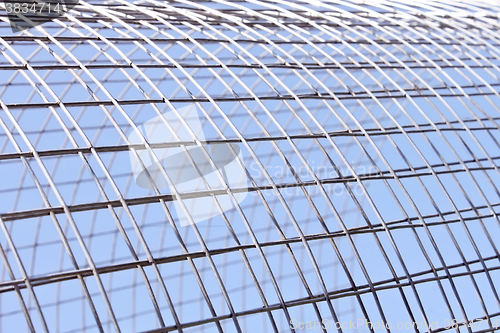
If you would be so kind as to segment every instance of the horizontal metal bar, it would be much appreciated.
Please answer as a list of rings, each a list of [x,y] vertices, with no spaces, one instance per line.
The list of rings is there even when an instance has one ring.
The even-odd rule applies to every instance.
[[[373,97],[366,95],[359,95],[344,93],[345,95],[333,97],[326,93],[323,95],[317,94],[303,94],[295,96],[287,95],[265,96],[260,96],[258,100],[274,100],[278,101],[291,100],[298,98],[302,100],[310,99],[321,100],[334,100],[337,98],[341,100],[352,100],[373,99]],[[119,100],[113,101],[109,100],[93,101],[80,101],[64,102],[65,107],[103,106],[113,106],[115,102],[121,105],[154,104],[162,104],[166,102],[162,99],[138,99],[134,100]],[[467,95],[459,93],[443,94],[435,95],[437,94],[403,94],[399,93],[396,95],[375,95],[374,97],[378,99],[397,99],[410,97],[414,99],[419,98],[429,98],[440,97],[444,98],[451,97],[480,96],[488,96],[495,95],[498,93],[493,92],[467,93]],[[235,97],[225,98],[221,97],[205,98],[196,98],[175,98],[169,99],[169,103],[194,103],[221,102],[232,102],[255,101],[254,97]],[[59,107],[61,103],[55,102],[49,103],[18,103],[6,104],[9,109],[17,109],[51,107]]]
[[[196,251],[177,255],[137,261],[111,265],[95,268],[99,274],[105,274],[142,267],[150,266],[154,263],[159,265],[187,260],[189,258],[193,259],[205,257],[207,254],[202,251]],[[46,275],[38,277],[31,277],[30,281],[33,286],[39,286],[53,283],[57,283],[69,280],[76,279],[80,276],[85,277],[93,275],[92,269],[81,269]],[[243,244],[245,245],[231,246],[213,250],[209,250],[209,255],[213,256],[256,248],[256,244]],[[23,279],[17,279],[8,281],[0,282],[0,294],[3,293],[13,291],[15,286],[21,289],[27,288]],[[303,241],[298,237],[258,243],[260,247],[270,247],[296,243],[300,243]],[[347,236],[343,231],[339,231],[326,234],[305,235],[306,240],[310,241],[322,239],[328,239]],[[357,227],[348,229],[350,235],[371,232],[386,232],[380,225],[373,229],[368,226]],[[447,269],[452,269],[474,264],[481,262],[477,259],[460,263],[447,265]],[[374,285],[383,286],[396,281],[393,278],[374,282]],[[434,273],[431,269],[414,273],[410,277],[416,277]],[[352,287],[332,292],[332,295],[353,292]],[[450,220],[437,223],[425,223],[429,227],[450,223]],[[500,260],[496,256],[483,257],[483,260],[487,261]],[[369,289],[369,285],[357,285],[356,290]],[[415,224],[404,226],[407,228],[419,228],[424,226]],[[436,267],[436,272],[444,271],[444,267]],[[401,222],[394,221],[386,223],[388,226]],[[397,280],[405,280],[406,276],[401,276]],[[476,218],[484,218],[484,216],[479,216]]]
[[[405,287],[411,284],[408,282],[404,282],[385,287],[375,286],[377,283],[373,283],[374,286],[373,291],[369,288],[353,291],[348,294],[337,295],[337,291],[333,292],[329,292],[329,298],[332,299],[354,296],[378,291]],[[325,295],[320,295],[300,300],[291,300],[285,302],[285,306],[292,307],[325,301]],[[274,304],[266,307],[256,308],[235,313],[236,317],[244,316],[281,309],[281,304]],[[183,329],[202,325],[222,320],[231,318],[230,315],[222,315],[201,320],[182,324]],[[162,333],[167,332],[176,331],[180,328],[174,325],[158,329],[145,331],[144,333]],[[419,280],[412,280],[414,285],[433,281],[449,279],[449,276],[440,276]],[[469,272],[449,274],[451,278],[466,276],[470,276],[484,272],[484,269],[480,269]],[[491,271],[499,270],[500,266],[490,267]],[[500,311],[499,313],[489,314],[490,317],[495,317],[500,315]],[[487,329],[486,332],[493,332],[497,329]],[[407,276],[402,276],[400,280],[404,280]],[[479,317],[480,319],[484,317]]]
[[[60,206],[53,206],[51,207],[13,212],[0,214],[0,217],[5,221],[11,221],[46,216],[52,213],[57,214],[61,214],[65,213],[64,208]],[[108,201],[71,205],[66,206],[69,212],[77,212],[102,209],[113,207],[121,207],[122,203],[118,200],[110,200]],[[177,200],[175,196],[170,194],[152,196],[135,198],[124,199],[126,204],[129,206],[151,203],[155,203],[163,200],[168,202]],[[206,190],[202,191],[181,193],[180,195],[182,199],[186,199],[224,195],[228,193],[224,190]],[[434,173],[438,175],[464,172],[471,171],[478,171],[495,170],[494,166],[488,167],[472,167],[467,170],[463,169],[447,170],[435,170]],[[358,181],[354,176],[339,178],[331,178],[319,179],[322,185],[345,183],[353,183]],[[375,180],[394,179],[393,175],[388,175],[388,172],[377,174],[362,174],[358,176],[361,181]],[[277,189],[317,186],[316,181],[307,181],[298,183],[280,183],[276,184]],[[273,185],[264,185],[255,187],[241,188],[232,188],[231,191],[237,193],[273,190]],[[398,178],[410,178],[428,176],[432,176],[433,172],[424,172],[420,173],[414,173],[397,175]]]
[[[472,58],[462,57],[456,59],[446,58],[433,58],[416,60],[412,59],[405,60],[405,64],[410,69],[433,68],[432,63],[436,63],[442,68],[463,68],[461,64],[451,65],[446,65],[446,63],[454,63],[458,60],[465,62],[470,62]],[[371,61],[378,67],[375,67],[370,63],[363,61],[339,61],[340,66],[347,69],[374,69],[379,68],[383,69],[400,68],[405,68],[397,63],[390,60],[384,61]],[[264,63],[264,66],[270,68],[286,68],[301,69],[305,67],[309,69],[322,68],[340,68],[337,64],[326,62],[320,66],[315,62],[309,62],[305,61],[298,64],[292,62],[286,63]],[[76,69],[81,68],[77,65],[63,65],[57,62],[52,65],[47,65],[47,60],[30,60],[30,66],[34,69],[46,70],[51,69],[55,70],[62,69]],[[133,66],[129,64],[110,64],[108,60],[94,60],[90,61],[81,60],[87,69],[114,68],[132,68]],[[150,64],[152,58],[133,58],[134,64],[140,68],[175,68],[175,64]],[[217,64],[185,63],[179,62],[179,65],[184,68],[221,68],[221,65]],[[21,65],[15,66],[8,63],[0,61],[0,70],[23,70],[27,68]],[[224,64],[229,68],[263,68],[262,64]],[[478,67],[474,61],[469,67],[474,68],[490,68],[491,63]],[[235,60],[233,58],[220,56],[219,61]],[[498,60],[496,57],[488,56],[483,59],[490,61]],[[429,65],[419,65],[422,63],[429,63]],[[117,63],[124,60],[116,59]],[[266,59],[265,55],[261,60]],[[271,59],[277,59],[271,56]]]
[[[405,43],[423,45],[433,45],[428,41],[420,39],[410,39],[406,40],[392,39],[374,39],[370,41],[363,39],[357,40],[344,36],[345,40],[338,39],[332,40],[310,40],[316,44],[341,44],[345,42],[352,44],[369,44],[376,43],[380,45],[399,45]],[[37,41],[50,42],[50,38],[42,36],[4,36],[0,36],[3,40],[19,42],[24,41]],[[98,37],[62,36],[57,36],[58,42],[91,41],[101,41],[102,39]],[[187,38],[155,38],[153,37],[149,39],[156,44],[167,43],[176,43],[178,42],[189,43],[193,42]],[[106,37],[107,40],[116,43],[124,42],[128,43],[135,42],[147,42],[142,38],[138,38],[130,37],[126,38],[120,37]],[[276,39],[270,41],[275,44],[280,45],[292,44],[303,45],[308,43],[301,39],[291,40]],[[254,44],[261,44],[270,45],[269,41],[256,39],[234,39],[235,42],[241,44],[249,43]],[[225,39],[199,38],[193,38],[196,42],[203,43],[230,43],[230,41]],[[436,39],[434,43],[442,45],[461,45],[459,41],[465,40],[463,37],[457,37],[453,40],[444,42],[440,39]],[[486,46],[485,44],[479,43],[471,43],[469,39],[467,41],[470,46]],[[494,42],[490,42],[494,46],[499,47],[500,45]]]
[[[97,152],[113,152],[128,151],[132,149],[141,150],[146,150],[144,144],[136,144],[132,145],[121,145],[73,148],[69,148],[37,151],[37,154],[42,157],[55,156],[72,155],[82,153],[87,154],[91,153],[92,148]],[[408,133],[419,133],[436,132],[436,130],[431,128],[415,129],[417,126],[413,125],[404,125],[400,127],[409,130],[402,131],[396,126],[381,128],[366,128],[365,132],[371,136],[380,136]],[[192,146],[198,144],[194,141],[181,141],[177,142],[150,143],[151,148],[167,148],[185,146]],[[360,129],[349,129],[351,130],[334,131],[327,133],[331,137],[339,137],[344,136],[353,137],[357,136],[361,137],[365,136]],[[500,128],[494,127],[469,127],[465,128],[447,127],[439,127],[439,131],[466,131],[497,130]],[[28,158],[33,156],[33,152],[22,152],[18,153],[10,153],[0,154],[0,160],[8,160],[17,159],[23,157]],[[276,141],[287,140],[286,136],[270,136],[268,137],[253,137],[245,138],[246,142]],[[327,136],[321,133],[313,133],[311,134],[297,134],[288,136],[293,140],[298,139],[311,139],[326,138]],[[220,139],[218,140],[207,140],[199,141],[203,144],[222,144],[243,142],[239,139]],[[425,127],[447,125],[445,122],[437,122],[433,124],[418,124],[419,127]],[[481,118],[479,121],[500,120],[500,116],[491,118]],[[477,119],[464,120],[465,123],[472,122],[476,123]],[[458,121],[448,121],[449,125],[459,123]]]

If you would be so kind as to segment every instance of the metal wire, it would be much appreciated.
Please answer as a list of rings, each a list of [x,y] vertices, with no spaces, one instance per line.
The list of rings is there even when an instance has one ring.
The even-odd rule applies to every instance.
[[[285,1],[281,0],[115,1],[82,1],[67,14],[13,35],[6,12],[0,12],[0,251],[3,265],[0,274],[0,331],[57,332],[171,332],[267,332],[332,331],[495,332],[500,324],[500,191],[500,89],[500,1]],[[221,186],[215,188],[204,179],[204,190],[180,191],[165,169],[160,171],[169,188],[162,189],[149,171],[145,173],[152,188],[139,187],[128,159],[137,158],[142,169],[149,170],[141,155],[149,153],[155,164],[161,162],[158,150],[197,148],[207,157]],[[204,138],[190,130],[191,141],[177,133],[174,141],[154,141],[140,129],[156,116],[175,133],[164,114],[169,111],[182,121],[181,108],[192,104],[198,109]],[[204,148],[225,145],[241,149],[242,159],[236,159],[248,186],[233,186]],[[189,208],[193,199],[210,199],[211,207]],[[189,226],[181,224],[182,213],[189,219]],[[197,221],[210,209],[217,213]],[[233,205],[226,210],[223,197]],[[141,142],[129,139],[134,132]]]

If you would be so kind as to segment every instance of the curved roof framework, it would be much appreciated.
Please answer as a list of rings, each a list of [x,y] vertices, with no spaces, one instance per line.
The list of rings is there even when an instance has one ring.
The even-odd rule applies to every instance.
[[[492,332],[500,325],[499,266],[500,102],[500,3],[495,1],[260,1],[81,1],[69,14],[13,35],[6,14],[0,14],[0,258],[0,331],[65,332],[95,331],[202,332],[291,332],[301,322],[340,323],[339,333],[350,331],[340,324],[357,321],[357,331],[377,331],[377,324],[419,323],[410,329],[417,332],[446,330],[453,320],[475,322],[449,331]],[[230,142],[241,150],[240,161],[248,186],[237,188],[223,181],[223,187],[184,192],[172,189],[138,187],[128,158],[147,151],[156,161],[158,148],[209,146]],[[148,120],[195,104],[205,136],[174,142],[151,141],[140,129]],[[188,209],[184,203],[197,198],[210,198],[219,213],[201,222],[182,226],[175,205],[180,203],[191,222],[205,211]],[[219,202],[223,195],[235,205],[225,210]],[[141,140],[129,141],[133,132]],[[236,197],[248,191],[243,201]]]

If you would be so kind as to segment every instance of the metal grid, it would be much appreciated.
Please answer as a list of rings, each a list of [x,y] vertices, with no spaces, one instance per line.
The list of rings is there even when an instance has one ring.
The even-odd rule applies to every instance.
[[[397,331],[396,323],[417,323],[409,331],[493,332],[500,323],[499,272],[500,209],[499,130],[500,3],[496,1],[354,1],[155,1],[80,2],[68,15],[12,36],[5,12],[0,15],[0,214],[0,252],[3,264],[0,275],[0,331],[48,332],[115,331],[184,332],[300,332],[290,322],[390,322],[394,328],[372,326],[317,328],[309,331]],[[187,146],[235,143],[242,149],[249,187],[183,193],[155,188],[147,191],[136,186],[128,161],[129,153],[173,145],[169,143],[130,143],[128,135],[153,116],[194,104],[201,111],[208,138],[173,144]],[[244,190],[250,194],[232,209],[202,223],[180,227],[172,203],[199,197],[213,197],[215,207],[221,195],[233,197]],[[475,322],[446,329],[453,320]]]

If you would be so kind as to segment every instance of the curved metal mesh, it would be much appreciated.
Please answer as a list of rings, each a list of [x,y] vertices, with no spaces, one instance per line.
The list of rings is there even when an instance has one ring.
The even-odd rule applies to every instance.
[[[12,36],[7,15],[0,15],[0,258],[0,330],[7,332],[113,332],[288,332],[312,331],[365,332],[405,330],[419,332],[493,332],[500,323],[499,273],[500,151],[499,113],[500,109],[500,3],[496,1],[260,1],[121,1],[81,1],[70,14]],[[139,187],[129,159],[146,153],[159,162],[158,149],[200,147],[202,152],[224,143],[242,152],[238,161],[247,186],[233,186],[215,170],[223,187],[188,191],[158,187],[148,171],[149,188]],[[149,140],[141,126],[156,117],[195,105],[204,134],[171,142]],[[212,204],[189,208],[186,202],[202,198]],[[164,170],[159,178],[173,184]],[[179,224],[181,211],[190,223]],[[233,205],[230,209],[220,203],[225,200]]]

